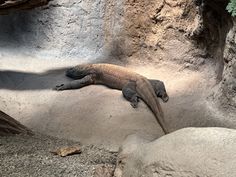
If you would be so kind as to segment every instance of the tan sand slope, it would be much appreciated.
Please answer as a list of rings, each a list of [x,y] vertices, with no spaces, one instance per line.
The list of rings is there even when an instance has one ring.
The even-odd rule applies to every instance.
[[[133,109],[127,101],[123,97],[121,91],[109,89],[103,86],[90,86],[77,90],[72,90],[60,92],[51,89],[57,84],[69,81],[64,75],[65,67],[72,66],[79,62],[73,61],[43,60],[28,58],[10,58],[2,58],[0,68],[0,109],[35,131],[59,137],[78,140],[84,143],[102,144],[111,149],[117,149],[124,138],[130,134],[140,132],[151,134],[155,138],[162,136],[163,132],[157,123],[153,114],[142,101],[137,109]],[[128,66],[132,69],[150,78],[160,79],[164,81],[170,97],[169,102],[165,104],[160,101],[163,107],[165,113],[165,117],[172,131],[183,127],[192,126],[217,126],[236,127],[236,122],[232,120],[225,121],[220,114],[211,111],[208,106],[209,104],[205,99],[208,92],[206,88],[211,88],[214,79],[206,76],[205,72],[181,71],[179,66],[168,63],[169,64],[163,64],[155,68],[152,66]],[[208,72],[209,76],[212,73]]]

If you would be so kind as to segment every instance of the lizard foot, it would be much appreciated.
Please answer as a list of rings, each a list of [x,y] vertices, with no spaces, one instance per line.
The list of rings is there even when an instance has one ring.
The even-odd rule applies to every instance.
[[[130,101],[132,102],[130,103],[133,108],[137,108],[138,106],[139,99],[136,95],[132,97]]]
[[[138,106],[138,102],[132,102],[130,103],[133,108],[137,108]]]
[[[60,84],[62,85],[57,85],[54,89],[54,90],[61,91],[66,89],[66,85],[64,84]]]

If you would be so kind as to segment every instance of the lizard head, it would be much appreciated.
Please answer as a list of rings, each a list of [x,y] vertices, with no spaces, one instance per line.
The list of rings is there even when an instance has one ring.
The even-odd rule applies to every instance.
[[[164,83],[162,81],[158,81],[160,82],[156,83],[156,89],[157,87],[156,91],[156,95],[162,99],[164,101],[162,102],[167,102],[169,99],[169,97],[166,91]]]

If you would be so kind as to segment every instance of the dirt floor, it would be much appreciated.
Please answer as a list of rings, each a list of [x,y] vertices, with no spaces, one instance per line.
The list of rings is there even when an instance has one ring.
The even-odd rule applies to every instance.
[[[58,148],[76,145],[79,143],[63,139],[59,139],[48,136],[38,134],[33,136],[21,135],[12,136],[0,137],[0,177],[14,177],[18,176],[31,177],[61,177],[59,176],[68,177],[74,176],[83,177],[88,177],[92,176],[101,177],[106,177],[106,174],[112,174],[115,166],[117,154],[106,150],[102,148],[96,147],[92,145],[84,146],[81,145],[81,154],[72,155],[72,156],[61,157],[50,152],[58,149]]]

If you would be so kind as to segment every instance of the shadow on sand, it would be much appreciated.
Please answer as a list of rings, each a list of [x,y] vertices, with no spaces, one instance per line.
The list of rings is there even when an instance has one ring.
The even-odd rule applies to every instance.
[[[53,89],[56,85],[62,83],[60,82],[65,82],[71,80],[65,76],[65,70],[69,68],[70,67],[66,67],[64,68],[60,68],[44,71],[46,72],[39,73],[27,72],[8,70],[0,70],[0,89],[19,90],[36,90]]]

